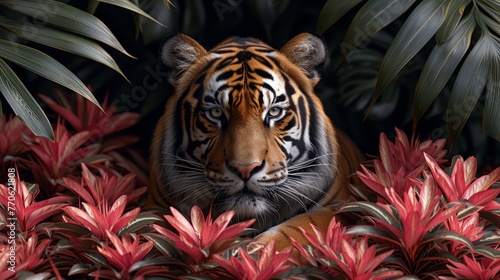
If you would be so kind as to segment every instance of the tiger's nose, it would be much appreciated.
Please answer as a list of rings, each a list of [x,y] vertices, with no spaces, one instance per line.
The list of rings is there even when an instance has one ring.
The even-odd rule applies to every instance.
[[[241,179],[247,181],[251,176],[251,172],[261,165],[262,164],[258,162],[248,163],[242,163],[234,161],[230,161],[232,162],[229,162],[229,165],[237,170]]]

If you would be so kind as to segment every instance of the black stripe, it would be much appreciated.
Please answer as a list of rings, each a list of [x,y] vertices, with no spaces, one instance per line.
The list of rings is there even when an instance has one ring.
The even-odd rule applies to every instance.
[[[271,53],[276,51],[275,49],[262,47],[261,48],[257,47],[254,50],[258,52],[265,53]]]
[[[235,60],[233,56],[227,58],[219,60],[215,68],[216,71],[220,70],[229,65]]]
[[[273,88],[267,83],[263,83],[262,86],[262,88],[264,88],[270,91],[271,91],[274,96],[276,95],[276,93],[274,89],[275,88]]]
[[[274,68],[271,62],[265,57],[257,55],[254,55],[253,58],[262,64],[267,68],[273,69]]]
[[[295,126],[296,124],[296,120],[295,118],[291,118],[291,119],[284,128],[284,130],[289,130]],[[285,117],[286,119],[286,116]]]
[[[220,49],[212,50],[213,53],[221,54],[234,53],[234,49],[230,48],[229,49],[227,48],[218,48]]]
[[[267,71],[260,69],[255,69],[254,72],[261,77],[265,79],[267,79],[274,80],[272,75]]]
[[[217,76],[216,81],[226,80],[230,78],[234,75],[234,71],[230,70],[229,70],[227,71],[226,71]]]
[[[198,78],[196,79],[195,84],[203,84],[205,78],[207,74],[207,72],[217,60],[218,59],[212,59],[212,60],[208,62],[200,72],[200,74]]]
[[[203,100],[206,103],[216,103],[216,99],[213,97],[209,95],[204,95]]]
[[[291,101],[292,95],[293,95],[297,92],[290,82],[290,80],[286,74],[282,70],[281,73],[285,83],[285,91],[286,95],[290,98]]]
[[[286,101],[286,99],[285,95],[278,95],[277,97],[276,95],[274,102],[277,103]]]

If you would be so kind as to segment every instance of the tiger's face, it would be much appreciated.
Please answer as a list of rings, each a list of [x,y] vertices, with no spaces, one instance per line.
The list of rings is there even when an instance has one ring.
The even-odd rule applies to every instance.
[[[159,199],[187,214],[194,204],[206,209],[211,207],[218,213],[234,209],[239,219],[257,218],[256,228],[263,230],[301,213],[316,207],[336,194],[330,190],[335,178],[337,149],[334,132],[313,89],[318,80],[315,68],[324,62],[326,51],[322,39],[310,34],[302,34],[289,41],[282,50],[278,51],[255,39],[247,38],[232,38],[207,51],[192,39],[184,35],[177,35],[166,40],[162,55],[163,62],[172,70],[171,82],[176,88],[176,93],[167,103],[166,111],[155,132],[153,147],[153,167],[158,169],[156,181]]]

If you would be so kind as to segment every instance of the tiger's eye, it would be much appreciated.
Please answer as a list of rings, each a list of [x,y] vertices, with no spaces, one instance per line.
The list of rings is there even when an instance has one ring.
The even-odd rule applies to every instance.
[[[213,108],[209,111],[211,116],[214,118],[220,118],[222,116],[223,112],[220,108],[214,107],[216,108]]]
[[[278,107],[274,107],[272,108],[268,111],[268,115],[271,117],[277,117],[281,115],[283,109]]]

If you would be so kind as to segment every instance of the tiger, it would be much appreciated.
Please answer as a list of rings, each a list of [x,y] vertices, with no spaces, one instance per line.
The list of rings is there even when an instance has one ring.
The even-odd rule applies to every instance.
[[[347,199],[350,194],[348,185],[352,180],[350,175],[358,168],[363,156],[353,142],[342,132],[333,126],[314,90],[320,79],[318,69],[324,66],[328,55],[326,44],[320,36],[309,33],[300,33],[278,50],[257,39],[246,37],[233,37],[225,40],[208,51],[192,38],[183,34],[175,34],[165,39],[161,48],[160,57],[167,70],[167,78],[175,91],[166,104],[165,111],[154,130],[151,151],[151,175],[147,204],[149,208],[167,209],[171,206],[187,216],[195,204],[206,212],[211,211],[217,215],[230,210],[235,211],[234,222],[255,219],[253,227],[258,234],[256,238],[264,243],[275,239],[277,249],[289,246],[289,237],[304,241],[298,227],[309,228],[310,223],[325,229],[335,213],[331,203]]]

